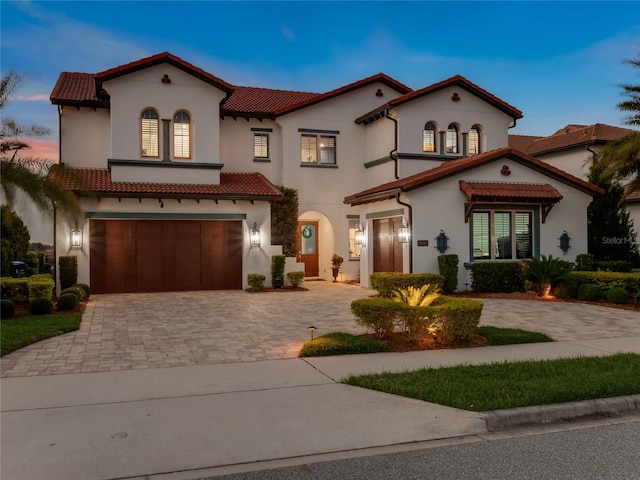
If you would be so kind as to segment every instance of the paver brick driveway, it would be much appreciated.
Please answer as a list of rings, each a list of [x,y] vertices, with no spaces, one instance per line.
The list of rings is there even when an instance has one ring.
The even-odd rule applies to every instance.
[[[295,357],[303,343],[309,339],[308,326],[317,326],[316,336],[335,331],[364,333],[364,329],[356,324],[350,310],[351,300],[374,295],[376,291],[355,286],[325,282],[306,282],[307,292],[248,293],[241,291],[218,291],[98,295],[93,296],[88,304],[79,330],[34,344],[3,357],[1,362],[2,377],[10,377],[152,368],[204,364],[254,361]],[[556,340],[640,336],[640,313],[636,312],[582,304],[483,299],[485,303],[481,323],[502,327],[513,327],[545,332]]]

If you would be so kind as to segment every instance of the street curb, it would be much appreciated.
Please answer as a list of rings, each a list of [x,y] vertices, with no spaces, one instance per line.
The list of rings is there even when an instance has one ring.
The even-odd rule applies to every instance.
[[[592,416],[613,416],[631,413],[640,413],[640,395],[631,395],[629,396],[615,397],[559,404],[526,407],[480,412],[480,416],[485,422],[488,431],[495,431],[520,426],[545,424],[575,420]]]

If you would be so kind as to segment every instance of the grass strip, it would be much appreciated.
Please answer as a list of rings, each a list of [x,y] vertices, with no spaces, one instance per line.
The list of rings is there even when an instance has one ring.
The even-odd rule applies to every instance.
[[[3,356],[14,351],[36,342],[61,334],[79,329],[82,314],[78,313],[76,314],[57,314],[38,316],[30,316],[12,319],[3,320],[0,324],[0,356]]]
[[[352,376],[343,381],[348,384],[472,411],[482,411],[587,400],[636,394],[640,394],[640,354],[622,353],[604,357],[580,357],[556,360],[507,362],[439,368],[428,368],[407,372]]]
[[[300,357],[310,357],[338,355],[385,352],[389,350],[386,344],[366,337],[340,332],[335,332],[320,336],[311,341],[306,342],[303,346],[299,354]]]
[[[501,328],[489,326],[478,327],[478,334],[484,337],[489,341],[489,345],[504,345],[530,343],[550,342],[554,341],[552,338],[542,333],[528,331],[520,329],[508,328]]]

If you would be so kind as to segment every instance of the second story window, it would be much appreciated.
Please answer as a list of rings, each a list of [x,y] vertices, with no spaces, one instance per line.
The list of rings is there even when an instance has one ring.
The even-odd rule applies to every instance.
[[[186,159],[190,158],[190,117],[188,113],[184,111],[178,111],[174,116],[174,158],[179,158]]]
[[[305,133],[301,135],[301,163],[317,164],[332,165],[336,165],[336,136],[332,135],[310,134]]]
[[[474,125],[470,130],[468,134],[468,154],[473,155],[481,153],[480,136],[480,130],[478,126]]]
[[[159,120],[158,113],[152,109],[148,109],[142,112],[141,117],[141,157],[158,157],[159,141]]]
[[[254,158],[261,159],[269,159],[269,135],[266,133],[254,133]]]
[[[459,137],[458,127],[453,123],[448,126],[446,133],[445,142],[446,142],[445,147],[445,152],[449,154],[455,154],[459,153],[459,148],[458,135]]]
[[[437,130],[435,124],[432,122],[427,122],[425,126],[423,132],[423,152],[431,153],[436,152],[436,134]]]

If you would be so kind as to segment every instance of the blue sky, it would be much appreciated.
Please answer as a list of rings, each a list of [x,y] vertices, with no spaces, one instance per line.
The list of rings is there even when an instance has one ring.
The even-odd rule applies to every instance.
[[[640,57],[640,2],[455,2],[371,2],[227,2],[195,1],[93,2],[1,1],[1,67],[3,76],[9,69],[25,75],[28,81],[4,113],[24,122],[51,126],[50,143],[57,139],[57,111],[47,100],[61,70],[93,73],[167,50],[233,84],[321,92],[327,91],[382,71],[416,90],[459,73],[524,112],[512,134],[548,135],[569,123],[584,124],[603,123],[622,126],[623,115],[615,106],[622,99],[620,83],[640,83],[637,69],[623,63],[624,59]]]

